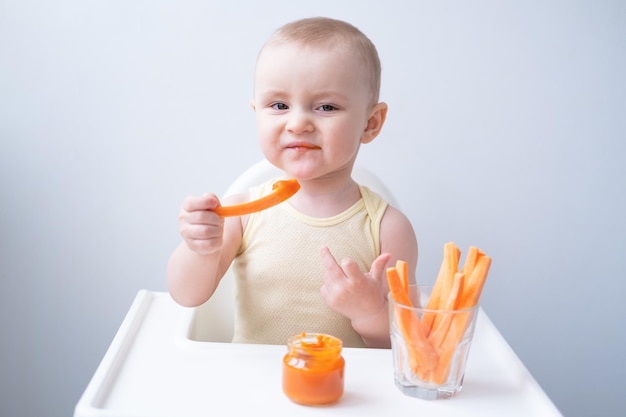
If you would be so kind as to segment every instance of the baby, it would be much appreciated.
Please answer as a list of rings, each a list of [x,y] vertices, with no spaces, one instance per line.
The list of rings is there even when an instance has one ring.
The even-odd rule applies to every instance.
[[[246,216],[222,218],[212,211],[219,205],[230,205],[254,199],[271,192],[273,180],[246,192],[220,201],[213,193],[184,199],[179,216],[182,241],[171,256],[167,269],[168,291],[178,303],[185,306],[197,306],[208,300],[231,265],[236,283],[236,310],[233,342],[285,344],[289,336],[303,332],[327,333],[341,338],[345,347],[390,347],[385,267],[400,259],[407,261],[412,282],[417,261],[417,242],[413,228],[405,215],[366,187],[356,183],[351,174],[360,146],[371,142],[378,136],[386,119],[387,105],[379,100],[381,66],[375,46],[361,31],[346,22],[327,18],[308,18],[289,23],[275,32],[262,48],[256,63],[252,107],[255,111],[261,150],[267,160],[300,183],[301,189],[288,200],[272,208]]]

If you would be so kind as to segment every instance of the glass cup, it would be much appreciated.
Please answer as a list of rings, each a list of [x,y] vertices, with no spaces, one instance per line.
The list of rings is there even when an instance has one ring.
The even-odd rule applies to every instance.
[[[466,362],[469,353],[479,308],[478,305],[461,310],[430,310],[426,308],[432,287],[411,285],[408,289],[413,307],[396,303],[389,294],[390,324],[395,385],[406,395],[427,400],[444,399],[452,397],[461,391],[464,377]]]

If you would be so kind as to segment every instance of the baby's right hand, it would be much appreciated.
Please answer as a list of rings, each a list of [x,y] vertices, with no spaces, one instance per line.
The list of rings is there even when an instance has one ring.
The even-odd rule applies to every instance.
[[[208,255],[217,251],[221,248],[223,233],[224,219],[212,211],[220,204],[219,200],[215,194],[208,193],[203,196],[199,197],[192,196],[185,199],[181,206],[179,214],[179,228],[182,236],[190,250],[200,255]]]

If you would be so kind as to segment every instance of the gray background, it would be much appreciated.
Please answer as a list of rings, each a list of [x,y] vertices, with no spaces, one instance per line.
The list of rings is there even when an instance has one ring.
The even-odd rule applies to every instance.
[[[421,247],[418,280],[432,283],[442,257],[443,243],[453,240],[463,249],[477,244],[495,260],[482,299],[483,307],[556,405],[567,416],[618,416],[626,407],[623,391],[626,374],[624,363],[626,282],[623,270],[625,244],[626,9],[622,1],[324,1],[220,2],[199,0],[155,1],[0,0],[0,274],[2,281],[0,319],[0,415],[5,416],[69,416],[100,361],[139,289],[164,291],[166,259],[179,241],[176,213],[183,197],[211,190],[221,194],[240,172],[261,158],[256,141],[253,111],[249,108],[254,60],[261,44],[275,28],[291,19],[321,14],[349,20],[368,34],[378,46],[384,67],[382,96],[391,109],[382,136],[362,149],[359,161],[377,173],[389,186],[415,226]]]

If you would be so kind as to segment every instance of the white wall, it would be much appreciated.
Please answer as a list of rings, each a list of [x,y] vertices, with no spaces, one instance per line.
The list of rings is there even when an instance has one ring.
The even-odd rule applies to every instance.
[[[622,353],[626,342],[626,286],[621,262],[626,251],[625,230],[626,33],[623,1],[325,1],[220,2],[199,0],[155,1],[0,0],[0,271],[1,277],[0,414],[8,416],[69,416],[139,289],[165,290],[164,269],[169,254],[178,242],[177,209],[184,196],[212,190],[220,193],[246,167],[260,158],[250,106],[254,58],[264,39],[283,22],[304,16],[326,15],[351,21],[374,39],[384,63],[383,98],[391,108],[384,134],[362,150],[361,159],[387,182],[417,230],[421,248],[418,280],[432,281],[441,259],[443,243],[453,240],[463,249],[476,244],[494,257],[493,267],[482,299],[485,310],[559,408],[568,416],[620,416],[626,406],[622,389],[626,374]]]

